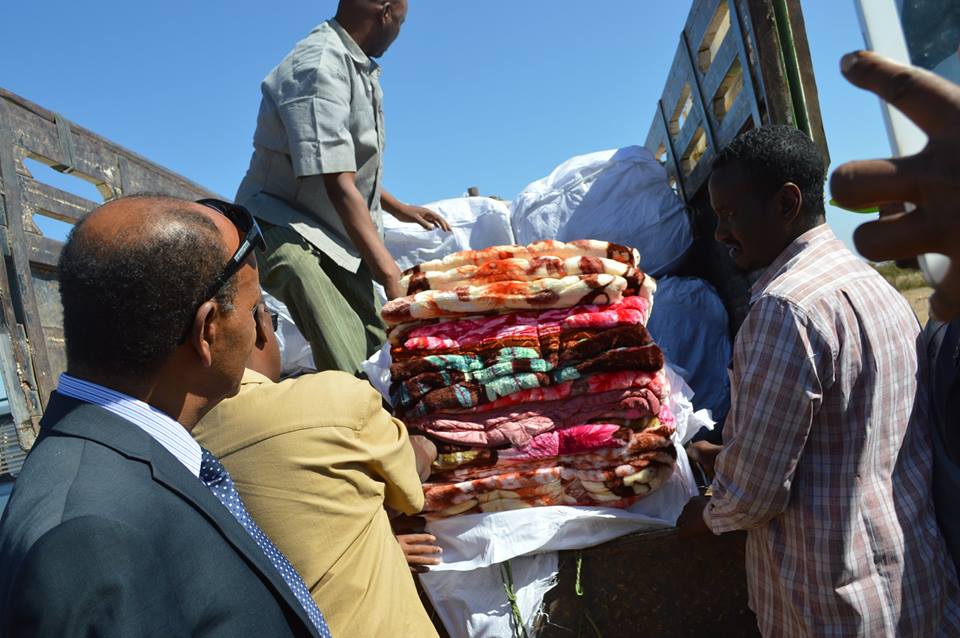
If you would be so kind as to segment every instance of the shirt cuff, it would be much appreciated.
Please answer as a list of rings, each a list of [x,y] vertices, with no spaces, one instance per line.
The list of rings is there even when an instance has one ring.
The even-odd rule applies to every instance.
[[[322,144],[318,142],[301,142],[291,146],[291,160],[294,173],[297,178],[319,175],[349,172],[356,172],[356,161],[353,147],[350,143],[336,144]]]
[[[715,498],[711,498],[707,505],[703,511],[703,519],[708,528],[716,535],[742,529],[726,517],[715,514]]]

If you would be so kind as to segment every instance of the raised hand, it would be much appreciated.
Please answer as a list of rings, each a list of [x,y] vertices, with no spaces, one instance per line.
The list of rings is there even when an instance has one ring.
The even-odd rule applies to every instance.
[[[835,170],[830,181],[831,195],[841,206],[858,208],[894,202],[910,202],[917,207],[911,212],[887,216],[860,226],[853,235],[856,246],[865,257],[875,261],[905,259],[929,252],[946,254],[953,263],[931,298],[931,311],[940,319],[949,320],[960,316],[960,86],[922,69],[899,64],[874,53],[861,51],[845,55],[841,62],[841,71],[851,83],[874,93],[904,113],[928,134],[928,143],[920,153],[909,157],[854,161],[842,165]]]

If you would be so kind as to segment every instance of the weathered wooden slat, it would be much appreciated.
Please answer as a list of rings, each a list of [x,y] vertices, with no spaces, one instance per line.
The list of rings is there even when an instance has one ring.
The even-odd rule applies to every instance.
[[[716,13],[720,5],[722,0],[702,0],[693,2],[683,30],[691,39],[691,44],[698,49],[703,40],[709,25],[713,17]]]
[[[662,101],[657,103],[657,115],[654,119],[645,144],[646,148],[656,157],[662,145],[666,155],[664,166],[668,175],[676,186],[682,197],[683,182],[680,176],[680,169],[673,142],[668,130],[666,117]]]
[[[731,28],[736,30],[734,41],[737,47],[737,56],[740,60],[743,72],[743,86],[742,93],[746,94],[754,126],[759,126],[761,122],[759,106],[759,89],[753,81],[753,74],[749,70],[759,62],[751,61],[749,53],[749,41],[751,29],[749,16],[743,12],[737,0],[728,0],[728,6],[731,13]],[[721,141],[721,144],[729,143]]]
[[[709,103],[712,99],[726,75],[731,65],[736,59],[738,55],[737,35],[732,28],[725,39],[706,74],[701,74],[701,82],[705,99]]]
[[[14,160],[14,144],[11,129],[5,124],[12,120],[10,113],[14,108],[0,99],[0,174],[4,179],[5,199],[9,235],[13,282],[11,292],[19,298],[22,315],[16,323],[22,324],[25,331],[33,364],[35,379],[25,379],[21,373],[19,382],[27,385],[38,394],[42,406],[56,385],[52,377],[46,349],[42,342],[42,330],[35,295],[30,279],[30,257],[28,246],[21,239],[24,235],[23,225],[25,212]]]
[[[740,96],[733,103],[724,118],[718,132],[718,138],[725,140],[733,140],[743,128],[747,121],[753,119],[753,107],[752,100],[742,91]]]
[[[55,269],[63,246],[63,242],[39,235],[28,233],[24,235],[27,239],[30,262]]]
[[[27,208],[44,214],[51,217],[72,223],[76,223],[96,207],[98,203],[20,175],[20,186]]]
[[[120,156],[128,164],[133,180],[146,184],[156,184],[161,192],[189,198],[197,198],[214,195],[208,189],[174,172],[159,166],[138,154],[112,142],[74,123],[70,123],[77,171],[110,185],[118,194],[123,192],[120,171]],[[14,107],[10,109],[14,124],[12,128],[20,134],[13,137],[32,152],[61,164],[65,161],[57,135],[55,113],[0,87],[0,101],[6,101]]]

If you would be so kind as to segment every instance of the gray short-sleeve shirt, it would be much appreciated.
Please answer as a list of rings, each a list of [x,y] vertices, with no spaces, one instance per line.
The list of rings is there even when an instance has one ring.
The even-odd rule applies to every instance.
[[[361,260],[325,190],[321,175],[355,171],[357,188],[368,204],[374,222],[382,238],[381,179],[385,136],[379,66],[369,58],[334,19],[315,28],[262,82],[262,97],[250,166],[236,196],[236,202],[247,207],[258,217],[274,224],[291,227],[308,241],[349,271],[356,272]]]

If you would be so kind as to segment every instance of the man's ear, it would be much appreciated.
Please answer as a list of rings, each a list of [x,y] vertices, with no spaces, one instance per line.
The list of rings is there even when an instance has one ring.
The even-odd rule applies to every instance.
[[[213,344],[218,335],[218,321],[221,315],[218,305],[213,300],[208,300],[199,307],[195,315],[189,339],[190,343],[195,350],[204,367],[212,367],[212,350]]]
[[[256,337],[255,348],[261,350],[267,345],[267,331],[272,329],[271,317],[262,304],[257,308],[255,326],[256,324]]]
[[[391,2],[387,1],[382,3],[380,14],[380,18],[381,24],[385,24],[389,22],[391,18],[393,7]]]
[[[802,204],[802,195],[801,191],[797,185],[791,182],[787,182],[781,188],[778,195],[779,200],[780,212],[783,221],[790,223],[795,222],[800,215]]]

